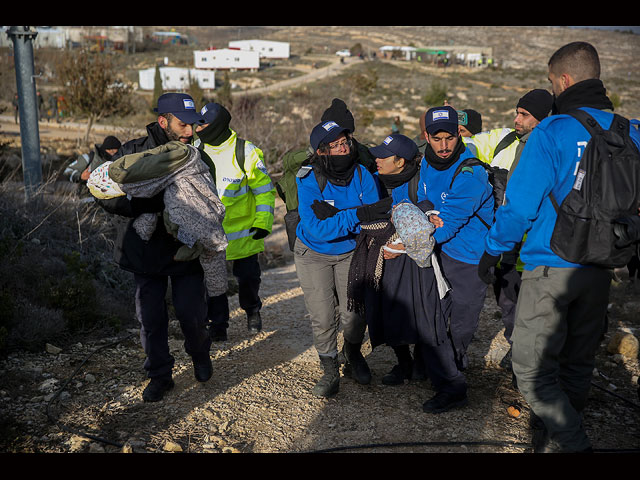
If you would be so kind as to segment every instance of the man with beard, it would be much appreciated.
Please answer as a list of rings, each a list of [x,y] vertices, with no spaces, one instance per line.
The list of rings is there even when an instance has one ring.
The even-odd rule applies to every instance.
[[[127,222],[120,225],[115,245],[114,258],[121,268],[133,273],[136,287],[135,300],[136,314],[141,326],[140,333],[141,342],[147,357],[144,363],[144,367],[150,380],[142,395],[144,402],[155,402],[161,400],[166,392],[173,388],[172,370],[175,358],[170,354],[168,343],[168,313],[165,298],[170,278],[173,305],[185,339],[185,350],[192,357],[195,378],[200,382],[206,382],[212,375],[212,367],[209,352],[211,342],[207,328],[207,315],[206,292],[203,270],[198,259],[183,261],[174,260],[175,254],[183,244],[167,231],[163,221],[159,221],[150,240],[145,241],[136,232],[133,226],[134,219],[144,213],[160,213],[164,210],[163,191],[151,198],[145,198],[121,196],[108,200],[97,200],[107,212],[129,218]],[[114,156],[113,161],[125,155],[141,152],[175,141],[190,143],[193,136],[193,125],[205,123],[190,96],[182,93],[168,93],[159,97],[156,110],[159,115],[157,121],[147,125],[148,135],[125,143]]]
[[[487,285],[477,277],[477,266],[483,252],[483,240],[488,230],[484,222],[489,224],[493,222],[494,204],[492,187],[488,180],[488,174],[482,166],[464,166],[454,180],[455,170],[465,159],[474,157],[462,141],[458,130],[458,114],[452,106],[430,108],[425,115],[425,137],[427,143],[421,165],[418,192],[418,201],[429,200],[445,224],[434,232],[433,237],[437,244],[436,249],[444,275],[451,285],[451,298],[452,302],[449,328],[455,352],[455,359],[459,370],[464,370],[468,364],[466,351],[475,333],[486,294]],[[467,400],[444,395],[438,398],[434,408],[440,409]]]
[[[511,176],[526,142],[533,129],[551,112],[554,97],[545,89],[533,89],[520,98],[515,108],[514,128],[500,128],[476,134],[467,139],[467,148],[475,147],[475,155],[481,160],[491,165],[508,171],[507,179]],[[515,312],[518,292],[520,288],[523,265],[518,256],[519,244],[513,251],[503,256],[494,273],[497,280],[492,284],[497,303],[502,312],[502,322],[505,328],[504,336],[510,346],[515,317]],[[505,356],[502,362],[502,367],[511,370],[511,348]]]
[[[347,284],[352,255],[355,248],[360,223],[390,217],[392,198],[387,198],[378,203],[379,193],[373,177],[358,161],[358,154],[351,141],[351,130],[329,119],[316,125],[310,134],[310,144],[314,152],[309,165],[301,167],[296,177],[300,220],[297,226],[293,252],[296,270],[304,296],[305,304],[310,316],[314,344],[323,369],[323,375],[311,391],[315,396],[328,397],[337,394],[339,387],[338,332],[342,326],[344,341],[345,373],[361,384],[368,384],[371,379],[370,370],[360,350],[366,328],[365,318],[347,308]],[[340,314],[336,317],[336,296]]]
[[[486,238],[484,252],[477,274],[488,283],[492,281],[491,268],[528,232],[520,254],[525,265],[514,327],[512,363],[520,392],[531,407],[534,431],[534,452],[591,452],[591,445],[584,428],[582,415],[589,392],[596,352],[603,334],[611,277],[609,270],[595,266],[585,266],[569,262],[556,255],[549,246],[558,215],[549,194],[560,204],[576,184],[581,153],[590,139],[590,134],[577,119],[567,113],[579,109],[589,114],[604,129],[608,129],[613,121],[613,106],[600,79],[600,63],[598,53],[592,45],[584,42],[573,42],[558,49],[548,61],[548,76],[555,98],[551,117],[545,119],[532,131],[506,189],[506,203],[497,210],[495,222]],[[640,133],[630,125],[630,134],[636,146],[640,146]]]
[[[226,252],[226,258],[232,265],[232,271],[238,282],[239,305],[247,315],[247,328],[250,333],[258,333],[262,328],[261,310],[262,304],[259,294],[261,271],[257,255],[265,250],[264,239],[271,231],[274,219],[275,189],[265,165],[263,152],[251,142],[241,139],[230,127],[231,113],[219,103],[207,103],[200,112],[206,123],[196,127],[199,148],[205,152],[215,165],[215,181],[219,197],[225,206],[226,213],[223,225],[229,243]],[[229,306],[226,293],[209,299],[208,304],[211,337],[213,341],[226,341],[229,318]]]

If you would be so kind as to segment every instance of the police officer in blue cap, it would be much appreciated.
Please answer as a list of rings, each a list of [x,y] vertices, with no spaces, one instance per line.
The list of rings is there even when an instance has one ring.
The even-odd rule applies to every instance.
[[[140,214],[162,212],[164,208],[163,191],[154,197],[148,199],[133,197],[129,200],[126,196],[97,201],[108,212],[130,218],[119,230],[115,244],[114,259],[122,269],[133,273],[136,287],[135,300],[136,314],[141,326],[140,335],[142,345],[147,356],[144,367],[150,380],[142,395],[144,402],[158,402],[174,385],[172,374],[174,359],[169,350],[168,341],[168,314],[165,300],[169,279],[171,279],[173,305],[185,339],[185,350],[192,357],[195,379],[203,383],[212,376],[212,367],[209,352],[211,342],[207,328],[207,315],[206,292],[203,271],[198,259],[187,261],[175,261],[174,256],[182,244],[167,232],[162,221],[157,222],[157,226],[150,240],[145,242],[133,229],[133,222]],[[192,143],[194,124],[204,123],[191,97],[183,93],[166,93],[159,98],[155,110],[158,114],[157,121],[147,125],[147,135],[124,143],[111,159],[115,160],[124,155],[145,151],[173,141]]]

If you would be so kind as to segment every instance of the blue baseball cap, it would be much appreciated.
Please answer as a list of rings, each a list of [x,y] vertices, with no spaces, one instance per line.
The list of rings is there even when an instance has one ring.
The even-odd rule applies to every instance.
[[[425,115],[425,129],[429,134],[433,134],[441,130],[445,131],[454,135],[458,135],[458,113],[452,106],[442,106],[440,107],[434,107],[428,110]]]
[[[369,148],[370,153],[377,158],[386,158],[394,155],[408,160],[412,160],[418,155],[418,148],[415,142],[406,136],[401,134],[391,134],[385,138],[381,144],[375,147]]]
[[[313,128],[310,137],[310,145],[316,151],[321,143],[329,143],[335,140],[343,133],[348,134],[350,130],[339,125],[334,121],[326,121],[320,123]]]
[[[200,112],[206,124],[214,123],[218,118],[222,112],[224,117],[231,118],[229,112],[225,107],[218,103],[211,102],[202,107]]]
[[[166,113],[171,113],[184,123],[191,124],[204,124],[205,122],[202,116],[197,111],[195,107],[195,103],[190,95],[182,93],[165,93],[158,98],[158,104],[154,111],[161,114]]]

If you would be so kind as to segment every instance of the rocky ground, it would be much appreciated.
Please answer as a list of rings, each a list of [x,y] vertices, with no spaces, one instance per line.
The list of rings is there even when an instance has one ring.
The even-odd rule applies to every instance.
[[[381,346],[372,351],[369,342],[365,343],[366,358],[373,372],[373,382],[365,387],[343,377],[338,395],[330,399],[315,398],[310,392],[321,371],[311,340],[311,330],[290,253],[285,246],[282,225],[278,224],[268,244],[262,288],[264,329],[257,336],[247,333],[244,313],[237,307],[237,296],[231,297],[232,318],[228,341],[212,345],[214,376],[204,385],[195,381],[190,360],[184,353],[182,335],[175,319],[170,326],[170,348],[176,359],[175,388],[159,403],[144,403],[140,395],[147,382],[142,367],[144,357],[135,325],[118,337],[82,340],[62,350],[53,345],[39,353],[15,352],[0,361],[0,452],[186,452],[197,453],[230,452],[255,453],[340,451],[349,452],[502,452],[525,453],[530,451],[529,411],[522,397],[511,385],[511,375],[498,365],[507,348],[493,295],[488,294],[478,332],[471,348],[470,368],[466,371],[470,402],[466,408],[437,415],[423,414],[421,406],[434,392],[427,380],[393,387],[382,385],[381,378],[395,363],[390,349]],[[637,391],[638,359],[607,348],[616,331],[638,335],[640,304],[636,290],[620,270],[620,282],[613,283],[608,332],[599,351],[589,406],[585,413],[586,427],[597,451],[640,449],[640,404]],[[508,407],[517,406],[520,414],[514,417]]]
[[[119,337],[101,338],[86,334],[69,345],[51,345],[39,352],[14,352],[0,360],[0,453],[128,452],[139,453],[170,452],[197,453],[367,452],[438,453],[525,453],[530,451],[529,409],[518,391],[513,388],[510,374],[498,365],[508,348],[503,338],[500,314],[492,294],[488,293],[478,332],[470,348],[470,365],[467,374],[470,402],[466,408],[436,415],[422,413],[422,403],[434,394],[428,381],[393,387],[382,385],[381,378],[395,364],[391,350],[381,346],[372,351],[368,341],[363,347],[374,376],[371,385],[363,386],[343,377],[338,395],[330,399],[314,398],[310,391],[322,372],[312,343],[309,321],[282,225],[283,205],[279,204],[276,228],[268,240],[262,286],[264,331],[250,336],[236,296],[231,297],[232,317],[228,341],[212,345],[213,378],[203,385],[194,380],[190,359],[184,352],[181,332],[175,318],[170,325],[170,348],[176,359],[175,387],[161,403],[145,404],[140,396],[147,382],[142,366],[144,356],[133,319]],[[612,286],[609,313],[609,327],[598,352],[589,404],[585,412],[585,426],[597,452],[640,450],[640,409],[637,340],[640,336],[640,287],[630,283],[626,271],[620,270]],[[506,27],[497,32],[496,56],[513,65],[518,62],[504,53],[512,50],[512,38],[527,39],[518,45],[516,58],[529,59],[536,54],[543,63],[554,47],[573,36],[550,41],[552,30],[535,37],[521,27]],[[604,58],[621,69],[637,69],[637,38],[618,46],[617,37],[589,31],[588,37],[605,50]],[[348,47],[361,37],[343,39],[341,29],[314,28],[327,37],[334,36],[336,49]],[[436,31],[474,43],[477,30],[458,27]],[[610,347],[621,334],[632,344]],[[292,28],[291,33],[310,35],[308,27]],[[395,44],[401,40],[383,35],[379,42]],[[418,38],[425,33],[417,27],[410,33]],[[360,34],[367,38],[373,33],[368,29]],[[17,137],[5,124],[2,129]]]

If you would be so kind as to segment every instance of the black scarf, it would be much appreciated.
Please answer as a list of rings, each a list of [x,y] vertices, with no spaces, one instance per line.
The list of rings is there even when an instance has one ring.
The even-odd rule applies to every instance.
[[[466,147],[460,136],[458,136],[458,142],[451,155],[445,159],[441,158],[436,154],[428,143],[427,143],[425,151],[425,159],[429,165],[440,171],[448,169],[452,165],[459,159],[459,157],[464,151]]]
[[[393,189],[404,184],[413,178],[418,171],[418,164],[415,162],[407,162],[405,159],[406,164],[405,168],[400,173],[394,174],[379,174],[378,176],[380,180],[386,189]]]
[[[379,292],[384,267],[383,252],[382,247],[397,237],[397,233],[392,222],[387,220],[382,220],[361,225],[361,231],[358,236],[356,244],[352,257],[348,276],[347,293],[347,310],[356,312],[362,316],[365,312],[365,293],[372,288],[375,292]]]
[[[348,155],[316,155],[310,160],[315,173],[326,177],[328,181],[337,186],[344,186],[348,185],[352,178],[357,164],[358,152],[353,148]]]
[[[604,110],[606,109],[613,110],[613,104],[606,95],[606,90],[601,80],[597,79],[589,79],[577,83],[571,86],[555,98],[551,114],[562,114],[580,107],[590,107]]]
[[[207,127],[196,133],[202,142],[214,146],[220,145],[231,136],[232,132],[229,128],[231,117],[227,109],[221,108],[214,122],[210,123]]]

